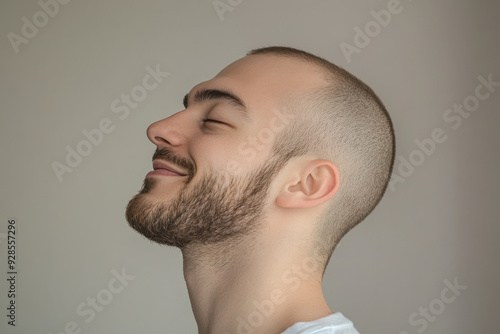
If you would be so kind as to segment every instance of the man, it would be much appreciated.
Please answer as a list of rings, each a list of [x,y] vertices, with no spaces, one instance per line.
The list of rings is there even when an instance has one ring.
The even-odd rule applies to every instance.
[[[344,70],[307,52],[285,47],[271,47],[251,51],[243,58],[229,65],[212,79],[195,86],[184,98],[185,109],[149,126],[146,133],[156,147],[153,157],[153,171],[146,176],[142,189],[128,204],[125,214],[130,226],[152,241],[180,248],[183,256],[183,270],[195,318],[200,334],[227,333],[358,333],[351,322],[339,312],[333,312],[325,301],[321,284],[325,268],[336,245],[347,232],[366,217],[380,201],[389,180],[394,160],[394,133],[390,118],[382,103],[369,87]]]

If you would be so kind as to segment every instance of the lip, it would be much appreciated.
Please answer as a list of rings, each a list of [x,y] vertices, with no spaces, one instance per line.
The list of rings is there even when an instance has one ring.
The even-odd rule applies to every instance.
[[[146,175],[149,176],[157,175],[160,176],[167,176],[182,177],[182,175],[180,175],[165,169],[158,169],[156,170],[151,171]]]
[[[153,163],[153,167],[154,171],[152,171],[148,174],[155,175],[159,175],[178,176],[186,176],[186,174],[178,170],[171,165],[164,161],[160,160],[154,160]]]

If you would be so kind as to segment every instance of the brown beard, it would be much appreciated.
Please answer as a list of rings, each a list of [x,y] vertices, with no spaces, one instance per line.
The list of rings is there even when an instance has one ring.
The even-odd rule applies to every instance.
[[[126,218],[130,226],[151,241],[161,244],[183,248],[191,243],[212,244],[220,242],[232,241],[251,235],[259,230],[264,223],[269,187],[275,176],[286,162],[280,159],[270,159],[265,164],[252,172],[247,176],[233,176],[223,172],[218,172],[211,170],[199,181],[193,179],[194,175],[191,170],[183,188],[179,192],[169,203],[162,202],[151,195],[151,190],[162,185],[156,177],[147,177],[140,192],[131,199],[126,208]],[[188,163],[177,158],[171,159],[171,155],[163,148],[153,158],[160,156],[181,166],[190,167]],[[198,181],[193,185],[192,180]]]

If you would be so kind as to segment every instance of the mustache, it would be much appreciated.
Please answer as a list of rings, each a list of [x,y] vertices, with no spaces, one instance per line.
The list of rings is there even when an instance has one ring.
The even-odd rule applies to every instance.
[[[183,157],[176,154],[167,148],[164,147],[160,149],[156,148],[152,158],[153,161],[158,159],[166,161],[182,168],[187,171],[188,175],[192,176],[196,170],[196,166],[187,159],[183,158]]]

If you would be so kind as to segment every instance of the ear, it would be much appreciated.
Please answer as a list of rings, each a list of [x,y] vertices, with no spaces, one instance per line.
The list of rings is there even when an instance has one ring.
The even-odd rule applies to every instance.
[[[281,207],[286,208],[307,208],[319,205],[327,201],[335,195],[339,187],[340,181],[340,174],[336,165],[329,160],[317,159],[316,160],[308,161],[304,169],[298,171],[298,173],[293,180],[287,182],[282,188],[276,199],[276,204]]]

